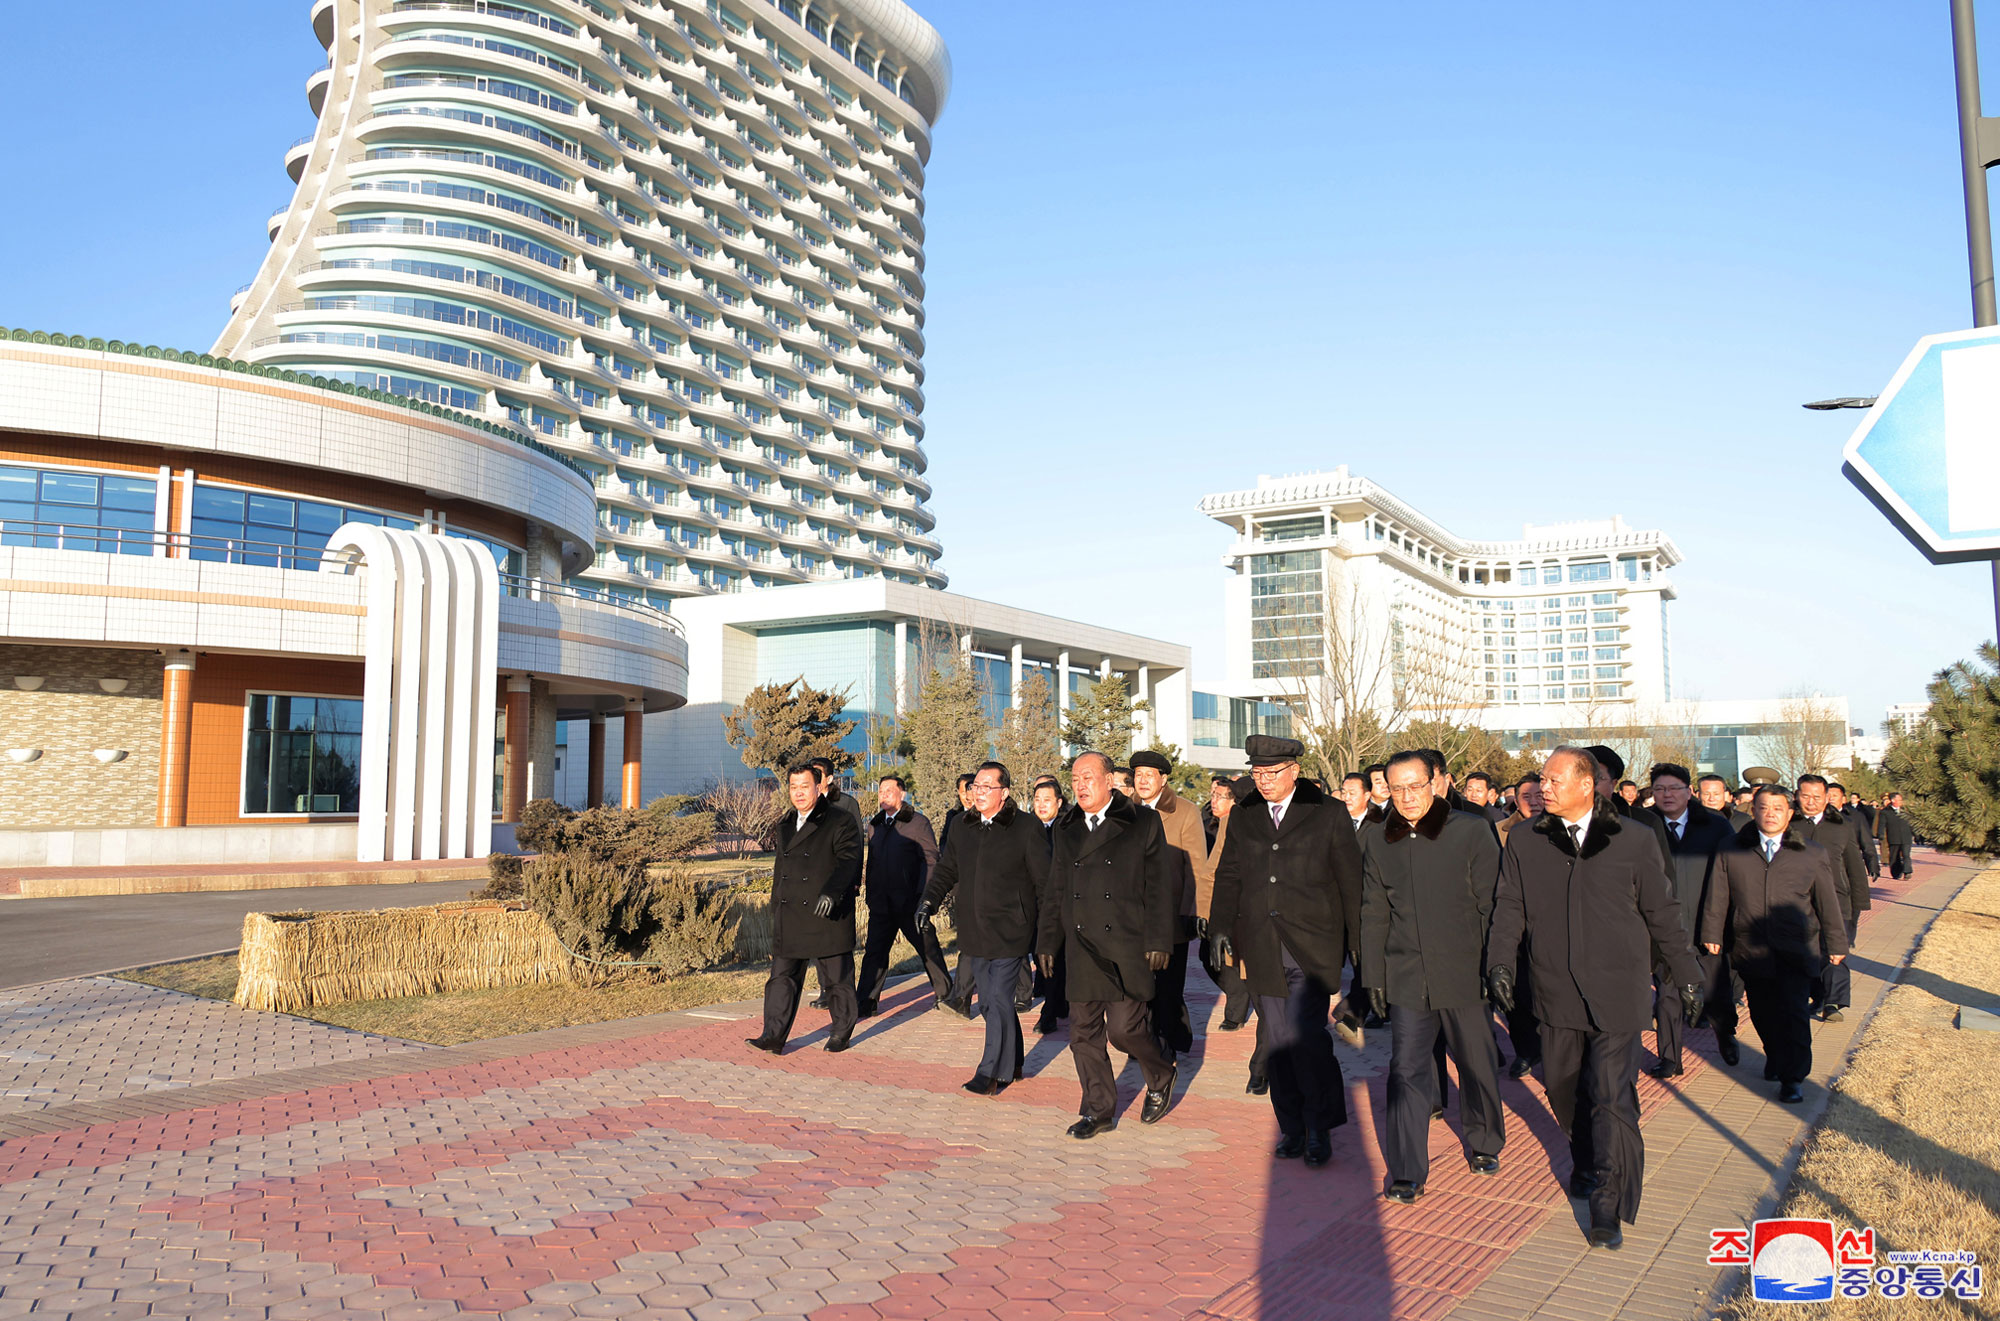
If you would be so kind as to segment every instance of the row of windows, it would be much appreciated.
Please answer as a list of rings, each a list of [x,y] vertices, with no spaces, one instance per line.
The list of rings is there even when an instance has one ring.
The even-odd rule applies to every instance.
[[[140,555],[154,554],[156,483],[153,479],[25,467],[0,467],[0,544]]]

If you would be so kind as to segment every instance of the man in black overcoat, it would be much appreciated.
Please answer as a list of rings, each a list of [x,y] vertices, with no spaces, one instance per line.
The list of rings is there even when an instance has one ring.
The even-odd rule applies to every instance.
[[[928,819],[907,800],[907,789],[900,775],[889,774],[878,781],[878,811],[865,822],[868,842],[865,869],[865,893],[870,917],[857,988],[860,1018],[876,1015],[896,936],[901,935],[917,951],[935,995],[940,1001],[951,995],[951,981],[933,925],[918,922],[916,914],[940,851]]]
[[[1851,799],[1843,784],[1829,780],[1827,787],[1827,799],[1829,806],[1848,822],[1855,836],[1868,877],[1872,880],[1881,875],[1881,864],[1871,812],[1857,797]]]
[[[1878,834],[1891,878],[1900,879],[1912,874],[1911,852],[1914,844],[1914,832],[1908,820],[1902,814],[1904,800],[1902,793],[1892,793],[1877,813]]]
[[[1429,1168],[1429,1123],[1440,1101],[1432,1045],[1442,1035],[1459,1070],[1464,1149],[1475,1174],[1496,1175],[1506,1130],[1498,1086],[1499,1061],[1482,986],[1482,957],[1501,851],[1491,823],[1480,812],[1456,812],[1439,796],[1422,755],[1399,751],[1387,764],[1393,811],[1382,827],[1359,832],[1364,871],[1361,910],[1361,978],[1377,1011],[1389,1017],[1392,1045],[1383,1151],[1390,1179],[1387,1199],[1408,1204],[1424,1194]]]
[[[1697,786],[1698,800],[1704,809],[1724,819],[1733,831],[1752,823],[1750,816],[1736,807],[1726,780],[1720,775],[1711,773],[1700,775]]]
[[[1644,1174],[1644,1148],[1635,1083],[1643,1033],[1652,1016],[1652,975],[1656,951],[1681,991],[1685,1016],[1698,1021],[1702,1010],[1700,976],[1659,847],[1650,830],[1635,826],[1595,791],[1598,769],[1588,751],[1563,745],[1548,755],[1542,785],[1546,812],[1531,828],[1511,830],[1502,860],[1488,945],[1488,982],[1493,1001],[1504,1010],[1512,1005],[1517,970],[1501,960],[1529,935],[1527,955],[1542,1043],[1545,1091],[1553,1115],[1570,1136],[1574,1169],[1569,1192],[1589,1202],[1591,1247],[1622,1247],[1621,1222],[1636,1218]]]
[[[1802,840],[1823,846],[1832,860],[1836,893],[1840,901],[1847,944],[1851,947],[1858,933],[1859,913],[1871,907],[1870,875],[1855,835],[1856,826],[1830,807],[1826,778],[1811,773],[1799,776],[1792,827]],[[1826,964],[1817,993],[1818,1011],[1822,1021],[1841,1021],[1844,1009],[1851,1003],[1851,975],[1844,961]]]
[[[1052,976],[1058,952],[1064,955],[1071,1020],[1071,1049],[1082,1089],[1081,1118],[1067,1132],[1083,1140],[1115,1128],[1118,1093],[1107,1045],[1115,1046],[1140,1064],[1146,1088],[1140,1121],[1156,1123],[1169,1109],[1178,1069],[1161,1051],[1149,1021],[1155,974],[1166,967],[1179,922],[1180,879],[1170,866],[1160,820],[1112,789],[1113,760],[1098,752],[1083,752],[1070,766],[1075,808],[1057,821],[1047,889],[1041,909],[1037,958],[1044,973]]]
[[[1292,739],[1253,734],[1245,743],[1256,793],[1234,809],[1220,854],[1209,922],[1223,960],[1242,964],[1264,1028],[1270,1098],[1283,1135],[1274,1155],[1321,1166],[1331,1159],[1331,1129],[1347,1122],[1344,1083],[1327,1028],[1331,1001],[1338,993],[1347,952],[1347,933],[1360,927],[1361,855],[1347,807],[1298,778],[1303,745]]]
[[[1607,800],[1617,814],[1653,834],[1664,865],[1671,871],[1673,865],[1671,840],[1662,822],[1648,809],[1637,806],[1618,792],[1618,782],[1624,774],[1625,765],[1622,757],[1614,750],[1604,745],[1592,745],[1582,750],[1591,756],[1598,767],[1595,789],[1597,795]]]
[[[810,764],[793,767],[787,777],[787,793],[794,810],[778,824],[771,904],[773,919],[772,967],[765,990],[763,1032],[748,1043],[773,1054],[781,1053],[796,1015],[807,964],[814,963],[833,1022],[826,1049],[833,1053],[848,1049],[857,1016],[854,957],[856,938],[854,903],[861,879],[862,848],[859,830],[850,814],[821,795],[821,772]]]
[[[1700,920],[1700,939],[1711,954],[1725,951],[1744,984],[1749,1013],[1764,1047],[1769,1073],[1779,1084],[1779,1100],[1792,1104],[1804,1099],[1799,1085],[1811,1072],[1810,994],[1826,963],[1842,964],[1849,949],[1829,851],[1795,831],[1791,797],[1781,786],[1765,785],[1752,798],[1756,824],[1739,832],[1721,855]]]
[[[1673,881],[1675,896],[1690,942],[1695,940],[1705,898],[1711,886],[1717,853],[1734,845],[1735,832],[1725,820],[1692,800],[1688,769],[1680,764],[1663,763],[1653,766],[1650,777],[1655,799],[1654,811],[1661,818],[1673,840]],[[1726,956],[1697,952],[1706,1017],[1716,1031],[1718,1053],[1725,1063],[1734,1066],[1740,1057],[1735,1038],[1737,1023],[1734,991]],[[1656,961],[1655,1027],[1658,1062],[1649,1072],[1656,1078],[1667,1079],[1683,1074],[1683,1014],[1679,994],[1665,963]]]
[[[1032,956],[1039,933],[1039,908],[1049,872],[1049,851],[1041,823],[1031,814],[1020,811],[1012,798],[1010,773],[1003,763],[986,762],[975,773],[972,810],[958,822],[923,895],[917,918],[925,926],[947,897],[956,894],[953,912],[963,967],[976,984],[981,1013],[985,1020],[985,1048],[974,1077],[963,1087],[977,1095],[996,1095],[1020,1077],[1025,1053],[1014,992],[1023,967]]]

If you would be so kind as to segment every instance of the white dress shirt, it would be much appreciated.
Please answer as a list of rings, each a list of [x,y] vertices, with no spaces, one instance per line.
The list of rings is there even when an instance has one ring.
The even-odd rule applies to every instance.
[[[1584,838],[1587,832],[1590,821],[1590,815],[1587,811],[1584,816],[1574,821],[1564,818],[1564,823],[1580,856]]]

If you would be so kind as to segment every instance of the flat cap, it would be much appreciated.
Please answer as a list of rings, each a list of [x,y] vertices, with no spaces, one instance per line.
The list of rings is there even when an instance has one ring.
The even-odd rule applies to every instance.
[[[1135,771],[1141,768],[1151,768],[1163,774],[1172,774],[1172,763],[1163,755],[1149,749],[1134,753],[1130,759],[1130,768]]]
[[[1245,740],[1244,750],[1251,766],[1266,766],[1279,765],[1299,760],[1304,752],[1304,745],[1298,740],[1265,735],[1251,735]]]

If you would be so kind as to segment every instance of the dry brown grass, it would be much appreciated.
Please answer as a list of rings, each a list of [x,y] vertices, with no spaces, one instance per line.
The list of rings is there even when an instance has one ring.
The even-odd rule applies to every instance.
[[[1863,1321],[2000,1315],[2000,1101],[2000,1034],[1958,1030],[1957,1009],[2000,1006],[2000,867],[1977,876],[1935,921],[1900,983],[1889,991],[1809,1140],[1779,1215],[1830,1219],[1840,1226],[1873,1225],[1878,1253],[1929,1248],[1973,1250],[1987,1273],[1983,1298],[1975,1301],[1870,1298],[1826,1304],[1756,1303],[1743,1294],[1717,1312],[1732,1321],[1794,1321],[1831,1315]]]
[[[323,1005],[297,1011],[300,1017],[401,1039],[443,1045],[547,1029],[647,1015],[759,997],[768,967],[752,964],[661,981],[641,976],[620,977],[594,987],[553,984],[512,986]],[[117,974],[124,979],[222,1000],[232,1000],[238,983],[239,955],[230,954],[136,969]],[[893,969],[896,974],[921,970],[916,956],[907,954]],[[949,953],[955,943],[948,925],[940,921],[939,932]],[[816,976],[808,974],[806,999],[817,994]]]
[[[569,975],[571,960],[539,915],[495,902],[465,902],[362,912],[250,913],[244,920],[235,1002],[242,1008],[295,1013],[318,1005],[558,981]]]

